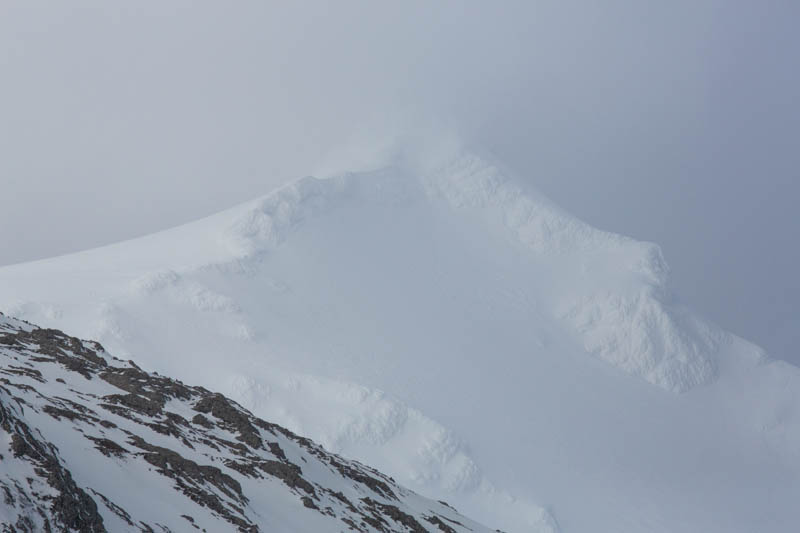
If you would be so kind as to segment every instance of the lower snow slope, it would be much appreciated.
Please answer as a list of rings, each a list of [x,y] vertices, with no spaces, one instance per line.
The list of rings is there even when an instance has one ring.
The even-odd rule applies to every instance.
[[[463,155],[425,167],[400,166],[325,180],[305,178],[266,197],[197,222],[137,240],[59,258],[0,269],[0,305],[7,313],[96,340],[144,367],[223,391],[257,414],[313,438],[330,449],[378,467],[424,495],[451,501],[480,521],[511,531],[784,531],[800,521],[795,501],[800,497],[800,377],[795,367],[767,359],[757,348],[698,319],[670,298],[667,268],[657,247],[591,228],[474,156]]]
[[[147,372],[110,356],[96,343],[80,341],[57,330],[39,328],[0,315],[0,490],[3,495],[0,522],[3,531],[77,531],[88,533],[135,531],[212,531],[267,532],[331,531],[449,533],[490,530],[460,515],[445,503],[427,500],[397,485],[392,479],[358,463],[342,459],[279,426],[255,417],[222,395]]]

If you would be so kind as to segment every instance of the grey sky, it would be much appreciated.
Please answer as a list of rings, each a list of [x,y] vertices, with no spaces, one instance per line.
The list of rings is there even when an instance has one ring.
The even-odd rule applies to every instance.
[[[468,143],[491,152],[563,206],[594,225],[662,244],[671,265],[680,297],[721,325],[768,348],[772,354],[800,363],[800,247],[796,244],[800,221],[795,206],[800,195],[800,37],[796,31],[800,3],[719,1],[665,2],[318,2],[312,3],[224,2],[2,2],[0,13],[0,265],[34,259],[117,241],[191,220],[261,194],[290,179],[313,172],[328,155],[366,124],[390,123],[398,116],[432,117],[448,125]]]

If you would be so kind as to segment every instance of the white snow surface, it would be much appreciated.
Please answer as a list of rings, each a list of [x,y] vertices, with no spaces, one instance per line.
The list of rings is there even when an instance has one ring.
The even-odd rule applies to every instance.
[[[467,152],[423,164],[400,163],[383,169],[323,179],[304,178],[269,195],[196,222],[142,238],[84,252],[0,269],[0,307],[4,313],[102,342],[112,352],[148,369],[222,392],[264,418],[312,438],[330,450],[374,466],[421,494],[450,502],[470,517],[507,531],[703,531],[788,531],[800,523],[800,370],[767,357],[759,348],[698,318],[671,297],[668,268],[658,247],[590,227],[487,161]]]

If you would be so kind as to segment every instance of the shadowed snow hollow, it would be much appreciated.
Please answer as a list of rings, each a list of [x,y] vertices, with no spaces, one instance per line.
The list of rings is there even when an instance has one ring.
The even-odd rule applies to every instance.
[[[223,391],[260,416],[310,436],[333,451],[370,463],[423,494],[451,501],[477,519],[513,531],[749,531],[769,512],[779,526],[799,517],[788,503],[797,493],[798,448],[796,378],[770,397],[762,392],[778,372],[756,347],[709,325],[671,299],[667,268],[658,246],[591,228],[473,154],[461,154],[424,165],[399,164],[380,170],[325,179],[304,178],[265,197],[196,222],[144,238],[68,256],[0,269],[0,307],[9,314],[99,340],[114,352],[145,367]],[[787,488],[768,500],[763,494],[779,478]]]

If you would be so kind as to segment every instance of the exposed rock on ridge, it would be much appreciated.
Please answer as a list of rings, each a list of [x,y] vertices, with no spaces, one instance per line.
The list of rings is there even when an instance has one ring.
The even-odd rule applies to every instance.
[[[53,329],[43,329],[0,315],[0,486],[2,531],[244,531],[480,531],[486,529],[465,518],[443,503],[427,500],[397,485],[392,479],[364,465],[329,453],[309,440],[256,417],[222,395],[141,370],[135,364],[114,359],[97,343],[82,341]]]

